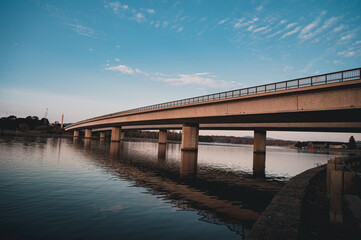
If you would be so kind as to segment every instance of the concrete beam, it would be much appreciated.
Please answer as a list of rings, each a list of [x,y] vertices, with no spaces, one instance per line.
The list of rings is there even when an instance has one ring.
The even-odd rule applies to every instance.
[[[105,132],[100,132],[100,139],[104,140],[105,138]]]

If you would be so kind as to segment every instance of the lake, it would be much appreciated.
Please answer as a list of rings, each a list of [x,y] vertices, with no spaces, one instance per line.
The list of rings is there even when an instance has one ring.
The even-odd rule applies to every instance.
[[[112,144],[106,141],[93,140],[89,141],[57,138],[23,137],[0,137],[0,239],[178,239],[244,239],[254,223],[273,197],[282,187],[288,179],[308,169],[325,163],[334,155],[326,153],[312,153],[284,147],[267,147],[266,159],[262,174],[255,174],[253,159],[253,146],[249,145],[214,144],[199,144],[196,172],[191,176],[184,177],[180,166],[181,152],[180,143],[168,143],[160,154],[157,142],[144,140],[128,140],[123,143]]]

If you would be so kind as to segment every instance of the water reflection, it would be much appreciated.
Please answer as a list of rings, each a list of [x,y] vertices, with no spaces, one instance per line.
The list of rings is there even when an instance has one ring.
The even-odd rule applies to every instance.
[[[231,229],[236,229],[241,235],[247,233],[248,231],[275,194],[284,184],[277,182],[267,182],[236,174],[225,172],[219,169],[211,169],[203,168],[198,171],[197,162],[198,151],[181,151],[180,159],[167,159],[165,152],[177,152],[173,149],[181,149],[175,144],[162,144],[147,142],[128,142],[114,142],[103,144],[97,144],[93,141],[91,150],[85,152],[98,166],[99,164],[110,172],[117,172],[119,177],[125,179],[135,181],[136,187],[144,187],[148,189],[150,193],[161,196],[165,199],[170,201],[179,208],[185,210],[196,210],[203,216],[202,221],[217,222],[227,226]],[[108,155],[111,160],[109,160],[103,155]],[[235,223],[239,227],[234,227]]]
[[[164,162],[166,157],[166,152],[167,144],[159,143],[158,146],[158,161],[160,162]]]
[[[180,177],[183,178],[195,178],[197,174],[197,163],[198,151],[190,151],[182,150],[181,153],[180,172]]]
[[[91,139],[87,138],[85,138],[84,141],[84,149],[90,149],[91,143]]]
[[[253,176],[257,178],[265,178],[265,166],[266,154],[264,153],[254,153],[253,156]]]

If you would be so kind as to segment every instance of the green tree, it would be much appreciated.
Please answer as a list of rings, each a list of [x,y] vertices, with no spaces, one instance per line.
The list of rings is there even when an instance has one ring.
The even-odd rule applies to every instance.
[[[353,136],[352,135],[349,139],[348,147],[351,149],[355,149],[356,147],[356,145],[355,140]]]

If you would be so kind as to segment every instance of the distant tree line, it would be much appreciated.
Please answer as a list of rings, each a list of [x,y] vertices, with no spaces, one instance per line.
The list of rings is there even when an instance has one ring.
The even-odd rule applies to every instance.
[[[54,124],[50,124],[48,120],[49,119],[44,118],[40,119],[36,116],[28,116],[25,118],[19,118],[13,115],[9,116],[0,118],[0,129],[4,131],[5,130],[24,132],[35,131],[42,133],[61,133],[62,131],[60,128],[60,124],[56,122]]]
[[[199,142],[220,143],[243,144],[253,144],[254,140],[250,137],[243,137],[221,136],[210,136],[206,135],[208,136],[199,136]],[[135,138],[139,138],[158,139],[158,131],[148,131],[136,130],[132,130],[130,131],[126,131],[125,134],[126,137]],[[272,146],[291,146],[295,145],[295,141],[275,140],[268,140],[267,139],[266,144]],[[181,141],[182,134],[180,132],[172,131],[168,131],[167,135],[167,139],[173,141]]]

